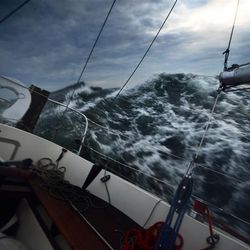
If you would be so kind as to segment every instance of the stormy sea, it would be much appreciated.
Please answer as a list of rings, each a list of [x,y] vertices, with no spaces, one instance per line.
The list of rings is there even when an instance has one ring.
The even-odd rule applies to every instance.
[[[210,115],[219,84],[218,78],[188,74],[168,74],[162,73],[151,80],[127,89],[114,101],[119,89],[111,88],[91,87],[82,82],[51,93],[50,98],[65,104],[84,113],[89,118],[89,125],[81,155],[93,162],[105,159],[106,165],[111,171],[152,192],[166,200],[171,201],[175,189],[185,172],[196,151]],[[206,136],[194,169],[194,195],[209,203],[214,213],[224,221],[232,225],[240,233],[248,237],[250,236],[250,166],[250,92],[241,92],[222,93],[218,100],[209,130]],[[35,133],[45,138],[55,141],[68,149],[77,152],[84,132],[85,120],[78,114],[52,103],[47,103],[36,126]],[[242,221],[236,220],[237,216]]]

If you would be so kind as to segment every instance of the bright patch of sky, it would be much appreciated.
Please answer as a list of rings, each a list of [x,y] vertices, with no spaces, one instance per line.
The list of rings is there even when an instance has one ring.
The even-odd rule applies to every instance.
[[[51,91],[75,83],[79,76],[83,65],[113,0],[81,0],[63,0],[59,1],[41,0],[33,0],[13,16],[0,25],[0,74],[15,78],[29,85],[33,84]],[[222,70],[223,60],[222,52],[226,49],[238,0],[179,0],[172,14],[141,67],[130,81],[129,87],[150,79],[156,74],[164,72],[169,73],[195,73],[203,75],[216,75]],[[82,78],[88,85],[106,87],[119,87],[124,83],[144,53],[167,14],[174,0],[117,0],[88,66]],[[250,6],[250,0],[241,0],[231,50],[229,63],[242,63],[250,61],[250,20],[249,16]],[[22,2],[21,0],[0,0],[0,19],[7,14]]]

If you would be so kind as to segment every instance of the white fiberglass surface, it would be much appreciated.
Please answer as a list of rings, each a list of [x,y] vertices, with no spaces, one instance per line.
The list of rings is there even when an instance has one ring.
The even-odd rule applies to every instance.
[[[30,105],[31,101],[31,97],[30,93],[26,88],[21,86],[23,84],[13,79],[0,76],[0,91],[4,94],[7,99],[10,98],[11,105],[4,110],[2,112],[1,116],[5,119],[19,121],[17,120],[21,119],[28,109]]]
[[[155,196],[109,172],[111,179],[107,184],[110,192],[111,200],[111,204],[113,205],[126,214],[131,218],[141,225],[143,225],[147,219],[154,205],[159,199]],[[6,137],[20,141],[21,146],[16,156],[16,160],[30,157],[36,161],[44,157],[48,157],[55,161],[61,152],[61,147],[46,140],[23,131],[4,125],[0,125],[0,137]],[[184,250],[193,249],[198,249],[204,247],[206,237],[209,235],[208,231],[208,227],[195,220],[187,216],[184,219],[181,229],[181,234],[183,235],[185,242]],[[66,167],[66,178],[72,183],[79,186],[82,185],[92,165],[92,163],[68,151],[65,155],[60,164]],[[235,240],[220,233],[221,239],[217,248],[218,250],[227,249],[234,250],[247,249],[247,247]],[[89,187],[89,191],[95,195],[106,200],[107,200],[107,194],[104,185],[100,180],[104,173],[102,171],[99,175]],[[165,202],[160,202],[147,225],[147,227],[158,221],[164,221],[169,208],[169,205]],[[4,145],[0,143],[0,150],[4,152],[5,148]],[[199,234],[199,238],[195,236]]]

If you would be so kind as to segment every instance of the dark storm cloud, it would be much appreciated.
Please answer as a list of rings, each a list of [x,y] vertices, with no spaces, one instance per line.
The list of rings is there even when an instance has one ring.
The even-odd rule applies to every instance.
[[[100,0],[87,1],[69,0],[54,1],[46,0],[33,0],[0,26],[0,74],[16,78],[28,84],[33,83],[51,90],[76,82],[85,61],[112,2]],[[164,0],[159,1],[147,0],[142,1],[136,0],[117,0],[103,33],[100,38],[83,78],[88,84],[110,86],[121,86],[142,56],[168,12],[172,2]],[[182,27],[186,19],[180,21],[174,17],[186,15],[189,10],[204,6],[209,2],[213,4],[217,0],[188,0],[185,6],[177,5],[175,11],[147,57],[144,63],[133,79],[134,82],[142,82],[156,73],[163,72],[195,72],[206,73],[217,72],[209,64],[213,55],[216,59],[218,65],[222,60],[219,56],[224,48],[221,44],[208,39],[203,31],[198,32],[188,28]],[[0,4],[0,16],[4,16],[23,1],[16,0],[12,1],[2,0]],[[246,44],[242,40],[235,42],[240,46],[245,48]],[[245,33],[247,38],[250,33]]]
[[[31,2],[2,25],[1,30],[0,51],[3,58],[8,60],[1,61],[1,74],[13,75],[23,81],[34,81],[49,85],[54,84],[64,85],[76,81],[78,75],[83,61],[85,60],[112,1],[60,1],[60,5],[55,1],[44,1]],[[117,3],[98,45],[94,55],[92,61],[96,60],[94,65],[90,63],[90,71],[98,70],[103,71],[97,67],[103,65],[106,70],[112,62],[115,68],[119,65],[123,65],[122,70],[128,68],[127,63],[136,61],[134,56],[142,52],[150,39],[144,33],[144,28],[148,26],[152,27],[157,26],[150,17],[137,18],[135,23],[134,15],[142,15],[144,11],[149,11],[151,7],[156,5],[146,1],[142,4],[134,3],[129,4],[125,1],[120,3]],[[8,1],[4,1],[3,5],[6,13],[15,7],[21,1],[15,1],[15,4],[10,5]],[[133,14],[127,14],[130,7],[134,10]],[[107,66],[102,64],[107,62]]]

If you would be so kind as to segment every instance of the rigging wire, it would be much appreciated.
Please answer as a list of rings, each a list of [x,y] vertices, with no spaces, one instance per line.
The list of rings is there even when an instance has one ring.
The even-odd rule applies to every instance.
[[[116,160],[111,157],[107,156],[104,154],[100,152],[85,144],[84,145],[84,146],[102,157],[103,157],[106,159],[116,163],[124,167],[143,175],[148,177],[158,182],[168,186],[172,188],[175,188],[175,186],[154,176],[150,174],[148,174],[141,170],[139,170],[126,164],[119,162],[121,161]],[[230,175],[225,174],[225,173],[200,164],[195,164],[197,165],[193,168],[196,169],[201,168],[211,172],[213,172],[226,177],[235,181],[238,183],[242,183],[245,181],[238,178],[234,177]],[[114,170],[109,168],[109,170],[114,171],[116,170]],[[119,176],[121,174],[117,172],[116,172]]]
[[[108,201],[107,205],[103,206],[97,206],[92,202],[90,197],[86,196],[83,196],[82,191],[76,186],[71,185],[66,181],[64,181],[64,176],[66,169],[65,167],[59,167],[55,164],[53,162],[50,158],[42,158],[38,161],[37,165],[32,167],[36,174],[38,174],[41,178],[45,180],[47,184],[45,186],[51,194],[53,196],[58,199],[68,201],[73,207],[75,209],[81,214],[85,211],[90,207],[98,209],[106,208],[111,203],[109,191],[106,185],[106,189],[108,197]],[[192,195],[193,198],[200,200],[204,203],[208,205],[209,207],[213,207],[224,214],[228,215],[245,224],[250,225],[250,223],[239,217],[233,214],[228,212],[221,208],[207,201],[202,200],[199,196]],[[151,218],[155,210],[160,203],[161,202],[165,202],[160,198],[155,204],[152,209],[146,221],[143,226],[144,228],[148,222]],[[117,172],[116,171],[107,167],[107,164],[104,170],[104,177],[106,174],[108,169],[112,171]],[[173,188],[170,184],[169,186]],[[126,177],[122,175],[124,177],[127,179]],[[81,191],[79,194],[79,190]]]
[[[205,129],[199,144],[198,146],[195,154],[192,161],[190,162],[186,172],[185,175],[192,171],[193,170],[195,161],[197,160],[200,153],[200,151],[202,147],[206,136],[212,120],[213,118],[213,114],[215,110],[216,104],[217,106],[218,99],[220,95],[221,91],[222,90],[218,89],[211,112],[210,113],[209,118],[206,124]]]
[[[170,185],[170,184],[163,181],[159,179],[158,178],[144,172],[136,169],[120,162],[112,158],[107,156],[96,150],[84,144],[85,147],[102,156],[127,168],[129,168],[140,173],[148,176],[156,181],[161,182],[164,184],[169,185],[173,188],[175,186]],[[210,171],[215,172],[221,175],[223,175],[229,178],[231,178],[240,183],[244,181],[230,175],[228,175],[223,172],[216,170],[212,169],[212,168],[199,163],[196,163],[196,164],[195,168],[200,167],[206,169]],[[113,134],[118,134],[116,135],[122,136],[126,138],[130,138],[130,137],[112,130],[95,122],[88,118],[87,118],[89,122],[90,122],[101,128],[106,130],[112,133]],[[178,159],[181,160],[185,161],[188,160],[183,157],[161,150],[161,149],[151,145],[150,147],[151,147],[165,154]],[[26,89],[30,89],[29,88],[23,85],[16,83],[17,85],[22,87]],[[48,97],[39,92],[33,91],[36,93],[40,95],[41,96],[46,97]],[[11,118],[8,118],[8,120],[19,121],[21,120],[19,120]],[[210,113],[210,122],[212,121],[213,117],[212,118]],[[52,100],[53,99],[48,99],[48,101]]]
[[[109,159],[131,169],[147,176],[153,179],[158,182],[160,182],[170,187],[172,191],[175,189],[175,186],[161,180],[151,175],[146,174],[145,172],[135,169],[117,161],[113,159],[86,145],[84,146],[86,147],[98,154],[99,154],[107,159]],[[209,206],[209,207],[213,207],[219,211],[226,215],[228,215],[245,224],[250,225],[250,222],[247,221],[221,208],[214,204],[202,199],[199,197],[195,195],[192,195],[193,198],[200,200],[205,204]],[[124,175],[117,171],[108,167],[107,168],[107,169],[121,177],[131,182],[131,179],[130,179]],[[155,205],[152,210],[150,216],[151,217],[154,211],[161,201],[163,201],[161,198]],[[140,186],[140,184],[136,183],[134,184]],[[146,225],[146,224],[147,223],[143,224]],[[146,187],[141,187],[144,188]]]
[[[222,53],[225,54],[224,67],[224,71],[227,71],[228,70],[227,63],[228,65],[228,60],[230,52],[230,48],[231,44],[234,31],[234,29],[237,17],[239,5],[240,4],[240,0],[238,0],[235,13],[234,19],[230,35],[227,49]]]
[[[84,146],[97,153],[104,157],[122,165],[123,166],[128,167],[133,170],[141,173],[142,174],[146,175],[151,178],[158,182],[160,182],[170,187],[172,191],[176,187],[166,182],[151,175],[147,174],[144,172],[133,168],[111,158],[93,149],[86,145],[84,145]],[[210,207],[213,207],[224,214],[228,215],[245,224],[250,225],[250,222],[246,221],[243,219],[221,208],[216,205],[204,200],[203,200],[199,197],[195,195],[192,195],[192,197],[194,197],[196,199],[202,200],[202,202],[206,204]],[[131,180],[127,177],[108,167],[106,168],[115,173],[119,176],[124,177],[122,178],[126,179],[131,182]],[[17,83],[17,85],[28,89],[28,87],[22,85]],[[199,164],[200,167],[204,167],[205,169],[204,165],[201,165]],[[137,183],[135,184],[140,186],[140,184]],[[39,94],[43,96],[42,94],[37,92]],[[159,202],[156,206],[161,202],[159,200]],[[77,211],[79,211],[78,208]],[[229,177],[231,176],[226,176]],[[75,207],[74,204],[73,206]],[[217,172],[219,172],[218,170]]]
[[[130,139],[132,138],[123,134],[106,127],[88,118],[87,118],[89,122],[94,124],[99,127],[108,131],[114,134],[125,137]],[[169,152],[164,151],[154,146],[150,146],[156,149],[161,151],[163,153],[176,158],[182,160],[186,161],[186,159],[182,157]],[[11,81],[17,85],[26,89],[29,90],[29,87],[23,85],[13,81]],[[33,92],[43,97],[47,98],[47,96],[42,94],[43,93],[38,92],[34,90],[33,91]],[[21,121],[16,119],[11,118],[7,118],[10,120],[17,121]],[[52,99],[48,99],[49,102],[54,102],[54,100]],[[55,103],[53,104],[59,105],[58,101],[57,103]]]
[[[123,85],[120,89],[117,94],[114,98],[112,102],[113,103],[115,102],[118,97],[130,80],[138,69],[148,53],[158,36],[165,24],[172,12],[178,0],[175,0],[175,1],[171,8],[169,12],[159,29],[155,36],[151,42],[149,46],[139,62],[136,66],[135,68]]]
[[[204,200],[198,196],[196,195],[192,195],[193,198],[198,200],[205,204],[209,207],[215,208],[217,210],[221,212],[226,215],[230,216],[235,219],[245,224],[250,225],[250,222],[243,219],[239,217],[238,216],[231,213],[220,207],[219,207],[216,205],[206,200]]]
[[[120,162],[119,161],[112,158],[100,152],[85,144],[84,145],[84,146],[92,151],[105,158],[106,159],[107,159],[118,164],[131,170],[146,176],[156,181],[164,184],[172,188],[174,187],[174,186],[154,176],[150,174],[148,174],[143,171],[130,166]],[[113,169],[112,170],[113,172]]]
[[[215,172],[221,175],[223,175],[229,178],[231,178],[239,182],[239,183],[244,181],[237,178],[226,174],[222,172],[211,168],[199,163],[197,163],[195,167],[200,167],[206,169],[210,171]],[[100,152],[90,147],[85,144],[84,146],[88,148],[98,154],[102,156],[123,166],[131,169],[135,171],[140,171],[136,169],[135,169],[116,160],[103,154]],[[88,118],[88,121],[91,122],[97,126],[110,132],[113,134],[116,134],[122,136],[126,138],[130,138],[130,137],[123,134],[121,134],[97,123],[93,121]],[[183,157],[179,156],[178,156],[169,152],[164,151],[156,147],[151,145],[150,147],[151,147],[165,154],[178,159],[181,160],[185,161],[188,160]],[[148,174],[148,177],[150,177],[154,179],[159,182],[161,180],[151,175],[149,176]],[[46,97],[46,96],[38,92],[34,91],[36,93],[42,96]],[[27,89],[29,88],[27,87],[22,85],[16,84],[18,85]],[[19,121],[15,119],[14,119],[11,118],[7,120]],[[141,171],[140,172],[141,174],[145,174],[145,172]],[[162,181],[162,183],[167,184],[166,182]],[[211,117],[211,121],[213,118],[214,117]]]
[[[86,211],[90,208],[99,209],[104,209],[108,207],[111,203],[110,195],[106,182],[105,186],[108,198],[108,202],[105,202],[105,206],[98,206],[93,203],[91,196],[91,192],[84,191],[79,187],[69,183],[68,181],[64,179],[64,175],[66,171],[66,167],[58,167],[58,163],[56,164],[49,158],[41,158],[36,165],[33,165],[31,169],[41,178],[46,182],[42,184],[41,183],[40,188],[44,188],[48,190],[49,194],[56,199],[61,200],[68,202],[71,206],[85,221],[94,231],[111,250],[115,250],[113,248],[103,236],[85,216],[84,213]],[[106,176],[106,168],[103,175]]]
[[[114,0],[112,3],[110,8],[103,23],[99,32],[94,43],[90,52],[83,67],[79,77],[77,81],[77,83],[79,83],[88,64],[93,52],[100,37],[104,28],[109,17],[117,0]],[[74,93],[73,91],[72,95],[72,97]]]
[[[130,139],[131,139],[131,137],[124,134],[125,133],[120,133],[118,132],[101,125],[97,123],[90,119],[88,119],[89,122],[95,124],[96,126],[106,130],[111,133],[115,135]],[[163,150],[152,145],[150,145],[150,147],[155,149],[159,151],[160,151],[160,152],[173,157],[177,159],[186,161],[186,159],[185,158],[169,152]],[[136,131],[135,133],[139,135]]]
[[[66,107],[62,115],[62,117],[64,116],[66,111],[67,111],[67,107],[68,107],[72,98],[73,97],[76,90],[76,85],[80,83],[82,77],[89,62],[94,50],[101,35],[109,17],[117,0],[113,0],[113,1],[109,10],[101,27],[96,38],[94,43],[88,56],[85,62],[81,72],[78,78],[77,82],[74,87],[71,95],[69,96],[68,101],[66,105]],[[54,137],[58,136],[57,135],[57,126],[55,126],[55,130],[54,135],[55,133]]]
[[[245,181],[235,177],[231,175],[228,175],[222,172],[211,168],[203,165],[197,164],[196,165],[194,168],[194,170],[200,168],[204,169],[208,171],[216,173],[216,174],[224,176],[233,180],[239,183],[241,183],[245,182]]]
[[[32,167],[36,174],[46,181],[47,187],[53,196],[54,195],[59,199],[66,200],[75,206],[79,212],[83,212],[91,206],[91,207],[99,209],[100,208],[104,208],[107,206],[97,206],[92,203],[90,197],[82,197],[82,193],[79,193],[79,188],[68,183],[64,181],[64,176],[66,169],[65,167],[59,167],[55,164],[53,162],[50,158],[42,158],[38,161],[37,165]],[[250,225],[250,222],[246,221],[235,215],[230,213],[219,207],[207,201],[202,200],[202,202],[206,204],[211,207],[213,207],[227,215],[228,215],[246,224]],[[144,226],[147,224],[154,211],[161,201],[163,201],[161,198],[154,206]],[[106,164],[104,171],[105,176],[108,168],[111,172],[113,171],[117,173],[118,172],[110,168]],[[157,181],[162,182],[173,189],[175,187],[156,178],[153,178]],[[109,191],[106,187],[108,198],[108,204],[111,203]],[[201,200],[201,198],[195,195],[191,195],[196,199]],[[83,205],[82,201],[84,201],[85,207],[80,207],[78,206]],[[130,179],[119,173],[123,177],[128,180]],[[62,195],[61,199],[56,195]]]
[[[210,114],[209,119],[207,123],[203,134],[200,142],[196,153],[195,156],[195,160],[197,159],[200,152],[202,146],[204,142],[204,140],[206,136],[210,125],[213,118],[213,114],[216,106],[217,104],[218,98],[220,94],[220,92],[218,92],[215,99],[212,109]]]
[[[29,2],[31,1],[29,0],[24,1],[22,4],[21,4],[18,6],[8,14],[0,20],[0,24],[1,24],[14,14],[23,7],[25,6],[23,5],[25,5]]]

